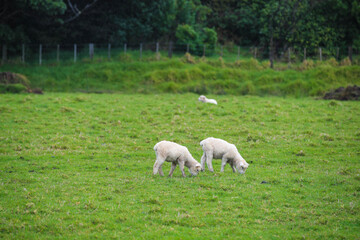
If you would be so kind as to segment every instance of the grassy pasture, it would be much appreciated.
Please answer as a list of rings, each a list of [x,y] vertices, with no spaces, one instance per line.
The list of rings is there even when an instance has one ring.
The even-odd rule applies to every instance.
[[[322,96],[325,92],[341,87],[345,87],[349,85],[360,84],[360,65],[343,65],[331,60],[320,62],[307,61],[300,64],[288,66],[287,64],[277,65],[274,70],[269,68],[269,61],[258,61],[254,59],[242,59],[237,61],[209,58],[200,58],[187,55],[180,58],[155,60],[154,58],[140,61],[130,56],[126,57],[122,55],[110,61],[104,60],[99,60],[65,64],[55,64],[43,66],[36,66],[25,64],[10,64],[0,66],[0,71],[8,71],[23,74],[29,79],[32,88],[40,88],[47,92],[87,92],[144,93],[188,93],[226,95],[289,96],[297,97]]]
[[[198,94],[171,94],[150,95],[49,93],[44,95],[0,95],[0,238],[11,239],[34,238],[66,238],[70,239],[93,238],[196,239],[272,239],[276,238],[289,239],[355,239],[359,237],[360,227],[360,144],[360,102],[341,102],[318,100],[310,98],[297,99],[293,98],[242,96],[216,96],[219,106],[203,104],[197,101]],[[245,175],[233,174],[229,166],[225,167],[225,173],[219,173],[220,161],[214,161],[215,173],[205,172],[196,177],[182,178],[178,167],[171,178],[152,175],[152,168],[155,158],[153,147],[159,140],[170,140],[186,146],[198,161],[203,153],[198,142],[209,136],[222,138],[235,144],[250,165]],[[170,164],[164,164],[164,173],[169,172]]]

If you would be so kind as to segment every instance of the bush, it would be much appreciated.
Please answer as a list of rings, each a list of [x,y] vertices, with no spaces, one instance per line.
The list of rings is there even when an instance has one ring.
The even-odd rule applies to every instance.
[[[27,88],[23,85],[18,83],[16,84],[0,84],[0,93],[17,93],[26,92]]]
[[[350,57],[347,57],[341,61],[340,64],[342,66],[351,66],[352,64],[350,59],[348,58]]]

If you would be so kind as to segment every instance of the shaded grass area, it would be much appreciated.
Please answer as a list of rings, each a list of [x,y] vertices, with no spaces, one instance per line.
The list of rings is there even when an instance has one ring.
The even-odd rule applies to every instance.
[[[360,83],[360,66],[356,65],[352,66],[347,65],[341,66],[333,59],[322,62],[314,62],[310,60],[299,65],[292,65],[289,70],[286,64],[277,66],[274,70],[269,68],[269,61],[259,62],[254,59],[244,59],[233,62],[227,62],[222,59],[195,58],[191,56],[187,56],[170,60],[161,57],[158,62],[153,59],[141,61],[132,60],[131,56],[123,55],[112,61],[105,60],[73,64],[73,63],[58,65],[39,66],[29,65],[4,65],[0,67],[0,71],[11,71],[26,75],[31,82],[33,88],[41,88],[46,91],[59,92],[110,92],[133,93],[186,93],[191,92],[199,94],[216,94],[249,95],[267,96],[267,95],[300,97],[305,96],[320,96],[331,89]]]
[[[216,96],[219,106],[209,105],[198,102],[196,94],[179,94],[141,95],[48,93],[44,95],[1,95],[0,103],[0,237],[8,239],[31,238],[137,238],[156,239],[179,238],[183,239],[206,238],[216,239],[233,238],[247,239],[252,238],[337,238],[355,239],[360,229],[359,212],[360,136],[359,103],[273,97],[235,96]],[[250,165],[245,175],[233,174],[229,166],[225,167],[225,173],[219,173],[220,161],[214,161],[215,173],[203,172],[196,177],[182,178],[179,168],[175,170],[173,178],[152,176],[152,168],[155,158],[153,147],[158,141],[166,139],[187,146],[195,159],[200,160],[202,152],[199,142],[209,136],[222,138],[235,144]],[[170,170],[170,164],[164,164],[165,173]]]

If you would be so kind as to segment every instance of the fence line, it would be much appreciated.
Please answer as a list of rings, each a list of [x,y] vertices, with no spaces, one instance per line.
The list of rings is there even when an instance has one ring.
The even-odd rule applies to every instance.
[[[270,51],[275,51],[275,60],[281,62],[286,62],[289,64],[310,59],[322,61],[331,57],[339,61],[344,58],[348,57],[351,61],[355,58],[359,59],[359,49],[349,46],[348,48],[332,47],[322,48],[324,47],[312,48],[287,47],[286,49],[270,49],[264,46],[247,46],[225,45],[213,45],[177,44],[170,42],[164,43],[156,42],[150,43],[131,44],[124,43],[121,51],[121,45],[113,45],[109,43],[105,44],[96,44],[92,43],[86,44],[37,44],[22,44],[9,46],[4,44],[2,46],[2,64],[9,62],[17,62],[11,60],[18,59],[23,63],[34,63],[34,57],[38,56],[38,64],[42,65],[45,60],[50,62],[54,60],[59,64],[62,58],[69,59],[73,48],[73,62],[75,63],[80,59],[88,58],[91,62],[96,57],[103,57],[107,55],[107,59],[111,61],[115,51],[119,54],[129,54],[129,49],[131,55],[136,57],[136,49],[138,49],[138,59],[142,60],[146,51],[155,53],[156,60],[160,59],[161,52],[167,52],[167,57],[172,58],[174,54],[181,55],[187,53],[204,57],[212,57],[231,58],[236,61],[243,57],[250,57],[261,60],[270,60]],[[35,50],[38,45],[38,55]],[[85,53],[88,48],[88,55]]]

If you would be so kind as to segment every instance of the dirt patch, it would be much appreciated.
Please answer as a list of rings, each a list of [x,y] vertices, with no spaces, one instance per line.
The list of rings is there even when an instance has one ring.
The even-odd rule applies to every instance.
[[[323,99],[327,99],[344,100],[360,100],[360,86],[355,85],[353,86],[349,86],[345,88],[343,87],[338,88],[333,91],[329,92],[324,95]]]

